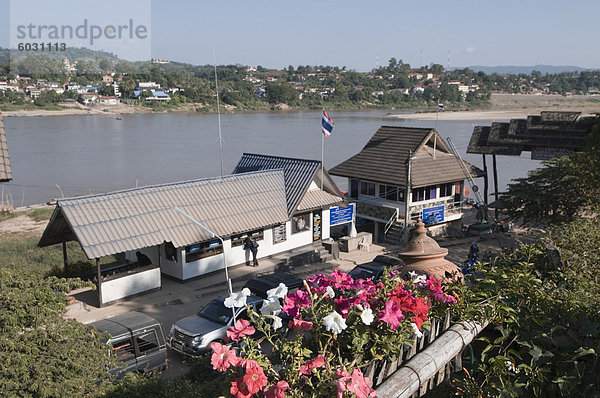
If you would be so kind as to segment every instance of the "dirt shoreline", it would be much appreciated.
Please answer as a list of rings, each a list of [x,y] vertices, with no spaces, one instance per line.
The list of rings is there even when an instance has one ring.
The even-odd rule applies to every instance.
[[[402,114],[390,114],[386,117],[402,119],[419,120],[449,120],[453,121],[488,120],[507,120],[515,118],[525,118],[529,115],[538,115],[543,111],[573,111],[580,112],[585,115],[592,115],[600,113],[600,97],[590,96],[576,96],[566,97],[558,95],[500,94],[492,94],[490,106],[486,109],[453,111],[452,109],[440,112],[429,112]]]
[[[441,120],[508,120],[512,118],[524,118],[532,114],[538,114],[542,111],[552,110],[571,111],[577,111],[586,114],[600,113],[600,97],[590,96],[576,96],[566,97],[558,95],[500,94],[492,94],[490,105],[484,108],[471,110],[456,110],[448,109],[438,114],[433,111],[423,110],[423,112],[405,113],[390,113],[387,117],[393,118],[419,120],[433,120],[437,117]],[[157,112],[145,107],[122,104],[110,106],[96,105],[88,107],[80,104],[61,110],[30,110],[2,111],[2,117],[41,116],[70,116],[101,115],[117,117],[121,115],[163,113],[196,113],[196,108],[205,106],[205,104],[188,104],[180,108],[167,111]],[[223,106],[223,112],[236,112],[235,107]],[[260,113],[281,112],[282,111],[255,111]]]

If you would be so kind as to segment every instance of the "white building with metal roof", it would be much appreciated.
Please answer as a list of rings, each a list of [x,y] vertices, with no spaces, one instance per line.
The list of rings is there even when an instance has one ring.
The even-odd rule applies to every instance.
[[[162,274],[181,281],[224,269],[225,263],[229,266],[247,263],[249,251],[243,249],[244,239],[249,236],[260,244],[259,258],[298,248],[329,237],[330,210],[349,212],[337,206],[343,203],[343,195],[318,161],[252,155],[251,159],[245,154],[233,175],[137,188],[110,193],[58,200],[56,208],[38,244],[42,247],[62,243],[67,268],[66,241],[77,240],[89,259],[95,259],[100,303],[105,304],[133,295],[160,288]],[[110,275],[101,266],[99,258],[124,252],[129,263],[128,271]],[[138,250],[151,260],[151,265],[138,266],[136,256]],[[353,207],[350,206],[351,219],[341,220],[353,222]],[[244,173],[243,167],[254,169]]]

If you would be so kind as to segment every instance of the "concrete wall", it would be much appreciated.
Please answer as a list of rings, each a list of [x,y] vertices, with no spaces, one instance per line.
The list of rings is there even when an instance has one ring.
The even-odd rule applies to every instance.
[[[149,267],[149,269],[129,274],[124,273],[108,279],[102,282],[102,287],[101,291],[102,295],[101,300],[102,304],[108,303],[117,300],[130,296],[151,290],[161,288],[161,275],[160,268],[156,267]]]

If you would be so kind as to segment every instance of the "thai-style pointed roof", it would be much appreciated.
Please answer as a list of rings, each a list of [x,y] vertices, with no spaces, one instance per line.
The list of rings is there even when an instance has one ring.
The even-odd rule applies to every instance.
[[[419,187],[463,180],[467,178],[460,164],[460,160],[452,154],[446,143],[435,129],[392,126],[381,126],[359,153],[329,170],[331,175],[353,178],[400,186],[404,186],[408,183],[407,174],[409,156],[412,156],[410,182],[413,187]],[[478,177],[483,175],[483,171],[468,163],[464,162],[472,177]]]

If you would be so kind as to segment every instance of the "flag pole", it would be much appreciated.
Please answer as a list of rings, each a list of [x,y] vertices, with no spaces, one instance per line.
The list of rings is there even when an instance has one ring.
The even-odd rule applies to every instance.
[[[321,190],[323,190],[324,170],[324,137],[325,135],[322,131],[321,134]],[[324,112],[324,107],[323,110]]]
[[[435,129],[434,138],[434,142],[433,155],[434,160],[436,156],[437,133],[437,126],[439,114],[439,104],[437,109],[436,116],[436,121],[434,131]]]

